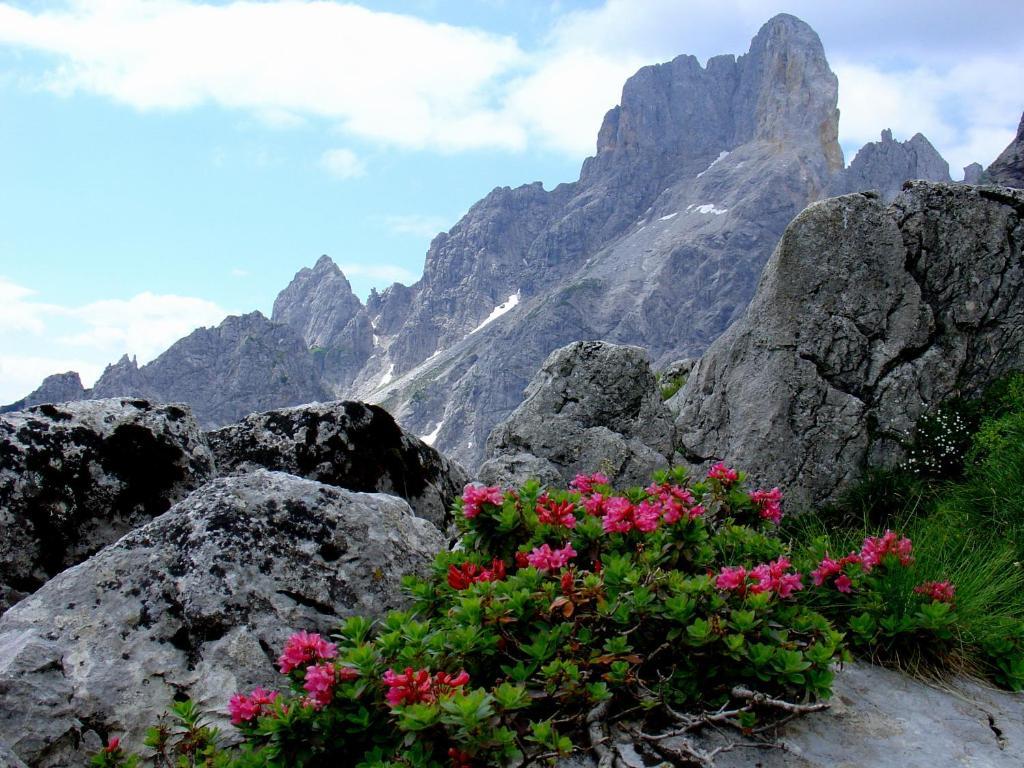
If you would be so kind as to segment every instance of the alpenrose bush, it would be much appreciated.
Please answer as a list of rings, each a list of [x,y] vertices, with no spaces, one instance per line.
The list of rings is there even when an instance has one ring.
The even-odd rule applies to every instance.
[[[825,558],[811,574],[796,572],[775,527],[783,513],[779,489],[745,491],[741,474],[718,463],[701,481],[690,483],[681,470],[658,474],[650,486],[615,492],[602,475],[578,476],[568,489],[542,491],[535,482],[514,491],[468,485],[456,509],[462,537],[457,550],[439,554],[429,578],[406,578],[413,608],[391,613],[377,624],[361,617],[349,618],[332,639],[300,631],[290,639],[279,657],[280,689],[239,692],[230,701],[230,716],[245,741],[240,747],[217,749],[215,732],[195,721],[152,729],[149,739],[157,765],[282,766],[358,765],[363,768],[506,765],[550,761],[579,749],[607,754],[603,741],[607,725],[625,717],[641,726],[636,737],[664,750],[651,733],[668,726],[693,730],[710,721],[750,732],[777,716],[818,707],[804,704],[830,695],[834,664],[847,657],[842,634],[812,604],[830,605],[832,595],[868,597],[870,573],[910,564],[910,542],[891,534],[866,542],[861,552],[835,560]],[[926,584],[916,597],[922,604],[952,611],[953,586]],[[116,743],[95,757],[95,766],[118,766],[131,760]],[[678,763],[688,755],[662,753]]]

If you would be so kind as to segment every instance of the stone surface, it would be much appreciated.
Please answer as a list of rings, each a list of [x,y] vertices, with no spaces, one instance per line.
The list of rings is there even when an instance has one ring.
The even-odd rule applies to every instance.
[[[0,611],[56,574],[82,560],[144,522],[167,511],[172,504],[213,475],[213,459],[196,422],[187,407],[175,405],[156,406],[142,400],[110,399],[38,406],[0,416]]]
[[[681,452],[694,464],[722,459],[746,469],[757,483],[781,486],[796,507],[830,500],[869,467],[888,466],[901,458],[900,438],[926,410],[957,394],[971,395],[999,376],[1024,367],[1024,264],[1022,260],[1024,193],[1002,188],[914,182],[887,208],[872,195],[848,195],[812,205],[791,224],[769,263],[747,314],[712,345],[682,390],[682,407],[677,423]]]
[[[200,424],[205,428],[231,423],[248,414],[274,408],[332,399],[320,380],[313,356],[300,336],[288,326],[271,322],[257,311],[243,316],[229,316],[217,327],[199,329],[177,342],[153,361],[139,368],[134,360],[124,357],[117,365],[108,367],[88,395],[93,398],[123,396],[143,397],[160,402],[184,402],[190,404]]]
[[[443,529],[449,521],[451,506],[469,479],[462,467],[402,430],[388,413],[379,407],[360,403],[339,401],[278,410],[252,415],[237,423],[209,433],[208,440],[221,473],[245,473],[259,467],[281,471],[355,491],[390,493],[405,499],[417,515],[427,519]]]
[[[1024,188],[1024,113],[1014,139],[991,165],[986,170],[982,180],[988,183],[1018,188]]]
[[[781,728],[776,742],[781,748],[740,748],[718,754],[713,762],[716,768],[948,768],[1016,768],[1024,762],[1024,696],[991,689],[961,678],[933,686],[887,669],[857,662],[837,671],[830,709],[797,717]],[[642,752],[627,734],[616,733],[616,749],[624,764],[633,768],[662,763],[655,754],[644,763]],[[696,747],[708,751],[733,743],[752,744],[732,731],[706,731],[692,740]],[[559,762],[559,768],[592,768],[594,762],[582,756]]]
[[[0,406],[0,413],[23,410],[31,406],[43,404],[54,404],[83,399],[86,397],[86,391],[82,385],[79,374],[73,371],[46,376],[39,388],[20,400],[7,406]]]
[[[219,713],[215,723],[226,728],[226,703],[234,691],[280,684],[274,663],[289,633],[299,629],[328,633],[346,615],[376,616],[401,604],[401,576],[425,570],[445,541],[433,525],[412,515],[405,501],[380,494],[360,494],[283,474],[261,470],[245,476],[218,479],[189,496],[170,511],[54,579],[0,618],[0,742],[33,768],[83,767],[88,753],[112,735],[121,735],[125,746],[140,748],[145,727],[179,695],[189,695],[204,709]]]
[[[618,486],[645,484],[654,470],[667,467],[672,456],[674,435],[670,412],[659,399],[657,383],[642,349],[599,342],[577,342],[552,353],[527,389],[524,403],[493,431],[487,443],[489,458],[479,472],[484,482],[518,483],[530,478],[549,479],[554,470],[565,484],[579,473],[602,471]]]
[[[882,130],[880,141],[867,144],[859,150],[847,169],[837,176],[831,190],[834,195],[863,191],[878,191],[885,202],[891,202],[899,193],[904,183],[909,180],[950,181],[948,164],[928,140],[920,132],[905,142],[893,141],[891,130]]]

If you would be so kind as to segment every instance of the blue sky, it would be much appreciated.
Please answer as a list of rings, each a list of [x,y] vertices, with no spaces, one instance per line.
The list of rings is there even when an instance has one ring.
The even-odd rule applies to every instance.
[[[595,0],[587,2],[509,0],[390,2],[191,2],[187,0],[85,0],[78,2],[0,2],[0,404],[26,394],[48,373],[77,368],[87,383],[125,351],[147,361],[194,327],[218,323],[225,314],[258,309],[268,314],[274,297],[296,271],[326,252],[342,265],[357,292],[418,279],[431,235],[452,226],[470,205],[496,186],[543,181],[546,187],[576,178],[605,111],[617,102],[623,80],[640,66],[685,54],[743,53],[762,22],[781,10],[797,14],[818,30],[840,82],[841,138],[847,156],[888,126],[899,140],[923,131],[950,162],[955,179],[972,159],[988,164],[1011,139],[1024,106],[1024,13],[1019,2],[839,2],[800,0],[783,5],[749,0]]]

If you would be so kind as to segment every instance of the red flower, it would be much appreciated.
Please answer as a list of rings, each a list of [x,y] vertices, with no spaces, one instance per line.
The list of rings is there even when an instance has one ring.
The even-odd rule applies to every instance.
[[[550,499],[546,494],[542,494],[537,500],[536,509],[539,523],[555,526],[563,526],[570,529],[575,528],[576,520],[573,514],[576,506],[571,502],[556,502]]]
[[[447,578],[448,583],[453,589],[462,590],[467,588],[473,583],[500,581],[506,578],[506,568],[503,560],[496,558],[492,561],[491,568],[486,569],[474,563],[464,563],[460,566],[450,565]]]
[[[104,748],[104,752],[111,754],[117,751],[120,747],[120,741],[119,737],[110,737],[107,744]]]
[[[934,601],[941,602],[952,603],[955,595],[955,587],[950,581],[927,581],[914,588],[915,593],[923,595]]]

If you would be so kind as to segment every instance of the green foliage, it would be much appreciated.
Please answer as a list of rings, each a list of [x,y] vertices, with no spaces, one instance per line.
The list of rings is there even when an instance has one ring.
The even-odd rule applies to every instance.
[[[687,376],[683,375],[670,378],[666,380],[659,380],[659,385],[661,400],[665,401],[669,399],[677,393],[687,381]]]

